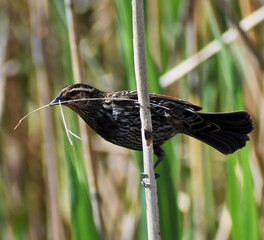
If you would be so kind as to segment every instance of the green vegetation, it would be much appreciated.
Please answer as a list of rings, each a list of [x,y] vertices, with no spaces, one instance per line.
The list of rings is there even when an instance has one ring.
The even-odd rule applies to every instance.
[[[69,129],[82,137],[82,141],[72,137],[73,145],[69,143],[62,122],[59,107],[46,108],[30,116],[13,132],[14,127],[25,114],[51,101],[62,87],[75,82],[73,57],[69,37],[70,29],[63,0],[51,1],[13,1],[1,0],[0,5],[0,205],[0,239],[147,239],[144,192],[140,182],[142,167],[142,159],[140,154],[107,143],[89,130],[89,139],[84,138],[86,132],[74,112],[64,108],[65,118]],[[261,224],[264,220],[263,203],[264,152],[263,115],[264,102],[263,85],[263,65],[257,54],[263,52],[263,22],[247,32],[248,42],[241,36],[228,45],[222,41],[221,34],[234,26],[235,21],[228,13],[228,8],[240,21],[261,7],[254,1],[232,1],[232,6],[219,7],[215,1],[145,0],[146,47],[149,85],[152,92],[161,93],[181,98],[203,107],[203,111],[232,111],[245,109],[251,113],[255,128],[250,141],[245,148],[227,157],[196,141],[179,135],[163,146],[167,157],[156,170],[161,176],[157,181],[162,239],[229,239],[240,240],[264,238]],[[84,82],[107,91],[135,88],[133,57],[131,1],[119,0],[106,0],[96,1],[80,0],[73,3],[80,64],[79,69]],[[196,68],[169,84],[164,80],[167,72],[208,45],[214,38],[219,40],[221,50],[206,60],[198,63]],[[87,156],[91,156],[91,161],[87,161]]]

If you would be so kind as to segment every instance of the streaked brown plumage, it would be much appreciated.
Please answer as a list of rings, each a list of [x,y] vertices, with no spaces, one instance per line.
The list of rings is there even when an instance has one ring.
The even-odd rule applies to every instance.
[[[159,159],[155,166],[157,166],[164,154],[160,146],[166,141],[178,133],[183,133],[193,137],[211,146],[224,154],[229,154],[243,147],[249,139],[248,135],[253,129],[251,118],[249,114],[245,111],[232,112],[228,113],[200,113],[201,107],[192,104],[172,97],[150,93],[150,102],[153,132],[153,143],[154,151]],[[49,105],[57,105],[59,102],[77,112],[91,128],[106,140],[123,147],[136,150],[142,150],[141,133],[141,125],[139,113],[139,105],[136,91],[103,92],[86,84],[80,83],[64,87],[56,98]],[[76,101],[66,102],[70,100]]]

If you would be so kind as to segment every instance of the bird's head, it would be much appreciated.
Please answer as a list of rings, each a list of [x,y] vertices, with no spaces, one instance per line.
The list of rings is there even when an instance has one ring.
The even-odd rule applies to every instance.
[[[97,98],[100,99],[104,97],[104,92],[101,91],[97,89],[86,84],[80,83],[75,84],[69,85],[63,88],[55,98],[55,99],[51,101],[50,106],[61,104],[71,108],[74,110],[78,109],[82,109],[84,107],[88,106],[90,102],[94,102]]]

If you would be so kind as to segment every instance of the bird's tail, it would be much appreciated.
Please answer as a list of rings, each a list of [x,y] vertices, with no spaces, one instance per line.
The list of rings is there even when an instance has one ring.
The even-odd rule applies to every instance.
[[[224,154],[228,154],[232,153],[238,149],[244,147],[249,138],[247,134],[251,132],[253,129],[252,121],[250,115],[244,111],[239,112],[223,113],[198,113],[203,120],[204,127],[200,128],[188,129],[190,130],[184,133],[193,137],[209,145],[218,150]]]

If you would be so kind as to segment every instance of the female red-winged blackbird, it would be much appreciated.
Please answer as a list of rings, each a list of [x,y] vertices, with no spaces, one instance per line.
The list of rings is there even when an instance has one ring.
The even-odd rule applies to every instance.
[[[150,103],[153,132],[153,143],[154,153],[158,156],[158,160],[155,165],[156,167],[165,154],[160,147],[163,143],[178,133],[183,133],[193,137],[211,146],[224,154],[229,154],[243,147],[249,139],[248,135],[253,129],[251,118],[249,114],[245,111],[232,112],[228,113],[202,113],[196,112],[202,109],[188,102],[167,96],[150,93]],[[139,112],[139,104],[136,91],[103,92],[86,84],[80,83],[64,87],[56,98],[49,105],[63,104],[78,113],[91,128],[106,140],[123,147],[136,150],[142,150],[141,131],[141,124]]]

